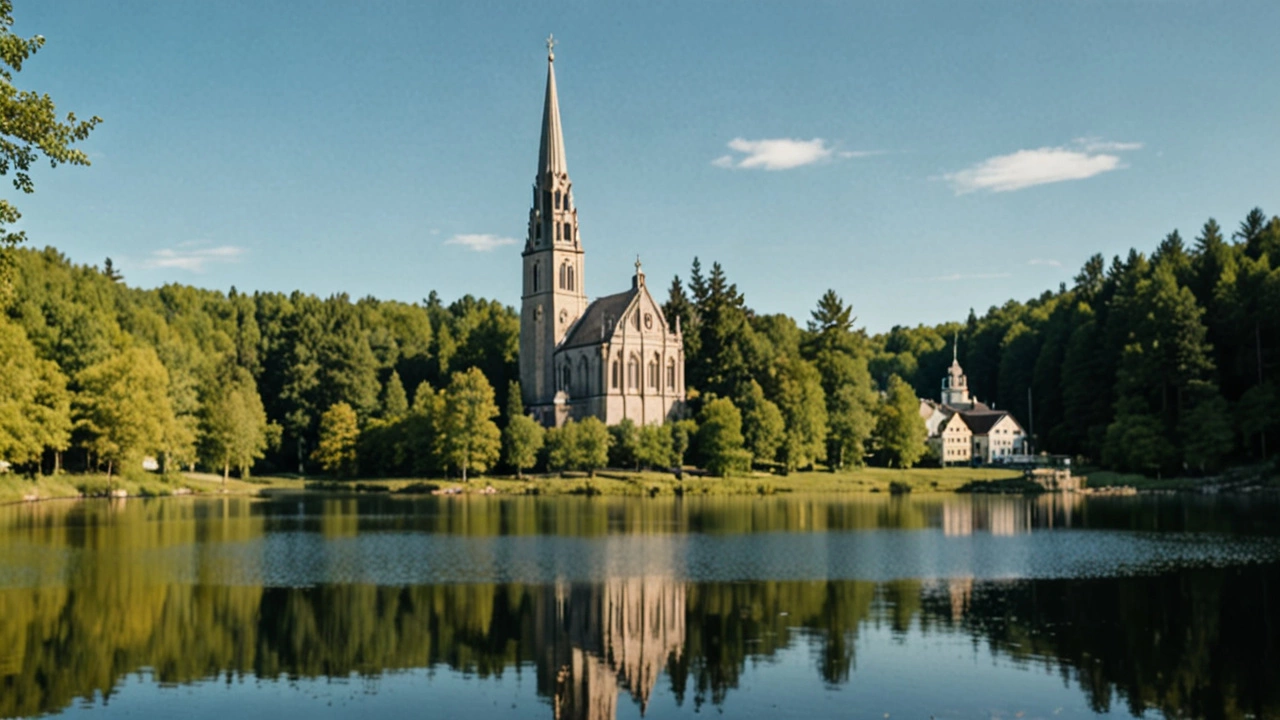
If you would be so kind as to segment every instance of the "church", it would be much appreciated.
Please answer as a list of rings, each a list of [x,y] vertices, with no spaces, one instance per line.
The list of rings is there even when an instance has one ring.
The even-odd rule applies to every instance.
[[[638,425],[660,423],[681,414],[685,397],[683,337],[678,321],[672,327],[650,292],[638,257],[629,289],[589,301],[585,288],[585,254],[573,186],[568,174],[554,69],[554,41],[548,38],[548,67],[537,170],[522,260],[523,270],[519,362],[522,395],[526,410],[545,426],[560,426],[569,421],[593,416],[612,426],[627,418]]]
[[[929,444],[943,465],[1006,462],[1026,453],[1029,447],[1026,432],[1010,412],[993,408],[971,396],[966,376],[958,361],[957,348],[953,345],[953,361],[942,381],[940,402],[924,399],[920,400],[919,413],[925,421]]]

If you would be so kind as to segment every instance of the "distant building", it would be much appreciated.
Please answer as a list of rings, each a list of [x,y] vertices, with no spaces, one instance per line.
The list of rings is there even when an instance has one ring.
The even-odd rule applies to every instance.
[[[1009,411],[993,409],[970,395],[966,377],[959,363],[953,347],[953,361],[942,381],[940,402],[921,398],[919,410],[928,431],[928,442],[944,465],[999,462],[1003,458],[1025,453],[1027,449],[1026,432]]]
[[[685,396],[683,341],[679,323],[669,324],[656,300],[649,293],[638,257],[630,290],[588,301],[585,289],[584,250],[578,224],[578,209],[567,169],[554,70],[553,43],[548,39],[548,69],[540,148],[523,258],[523,284],[519,356],[521,387],[525,406],[543,425],[560,426],[569,420],[595,416],[610,426],[628,418],[638,425],[660,423],[682,413]]]

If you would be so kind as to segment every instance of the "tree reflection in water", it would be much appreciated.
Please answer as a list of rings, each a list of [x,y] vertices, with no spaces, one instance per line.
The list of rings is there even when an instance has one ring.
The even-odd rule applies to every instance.
[[[1264,564],[1181,569],[1136,576],[1056,580],[906,579],[883,582],[849,580],[694,582],[662,575],[611,578],[594,583],[486,583],[392,586],[346,583],[287,588],[224,584],[215,569],[189,561],[213,544],[242,542],[266,533],[272,515],[245,503],[158,505],[140,522],[115,522],[106,510],[87,510],[75,520],[62,511],[28,511],[10,518],[0,546],[0,717],[31,716],[62,710],[79,698],[110,697],[125,676],[148,668],[160,683],[183,683],[218,677],[307,678],[377,677],[388,671],[442,666],[467,673],[478,683],[526,664],[536,668],[537,688],[556,718],[614,718],[622,691],[644,709],[655,692],[670,692],[678,703],[718,705],[739,686],[747,666],[806,643],[813,647],[817,673],[826,684],[843,685],[855,674],[859,633],[879,626],[897,634],[968,636],[1016,664],[1053,669],[1082,692],[1094,711],[1123,707],[1136,715],[1153,708],[1172,718],[1280,717],[1280,635],[1274,605],[1280,565]],[[999,505],[995,515],[925,507],[931,526],[954,532],[1019,531],[1038,510]],[[36,566],[29,562],[35,547],[62,549]],[[358,532],[340,519],[329,519],[325,533]],[[876,512],[901,512],[886,504]]]

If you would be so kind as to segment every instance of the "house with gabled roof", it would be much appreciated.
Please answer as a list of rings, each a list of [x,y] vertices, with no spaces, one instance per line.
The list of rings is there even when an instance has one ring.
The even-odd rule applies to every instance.
[[[1025,453],[1027,448],[1026,432],[1010,412],[993,408],[971,396],[965,375],[959,363],[955,347],[953,347],[953,361],[942,381],[940,402],[921,398],[919,409],[929,434],[927,441],[943,465],[999,462],[1004,458]]]

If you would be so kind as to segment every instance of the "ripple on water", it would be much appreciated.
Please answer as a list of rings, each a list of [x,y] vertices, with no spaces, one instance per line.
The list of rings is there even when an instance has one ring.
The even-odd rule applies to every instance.
[[[935,531],[881,531],[875,532],[780,533],[728,536],[686,535],[643,535],[599,537],[525,536],[470,537],[417,533],[373,533],[334,539],[306,532],[277,532],[258,540],[210,545],[191,558],[187,570],[204,581],[275,586],[301,586],[326,583],[366,583],[384,585],[492,582],[591,582],[612,577],[664,576],[693,581],[848,579],[879,581],[907,578],[1082,578],[1154,573],[1181,567],[1220,567],[1280,560],[1280,538],[1084,531],[1064,531],[1004,537],[983,534],[957,538]]]

